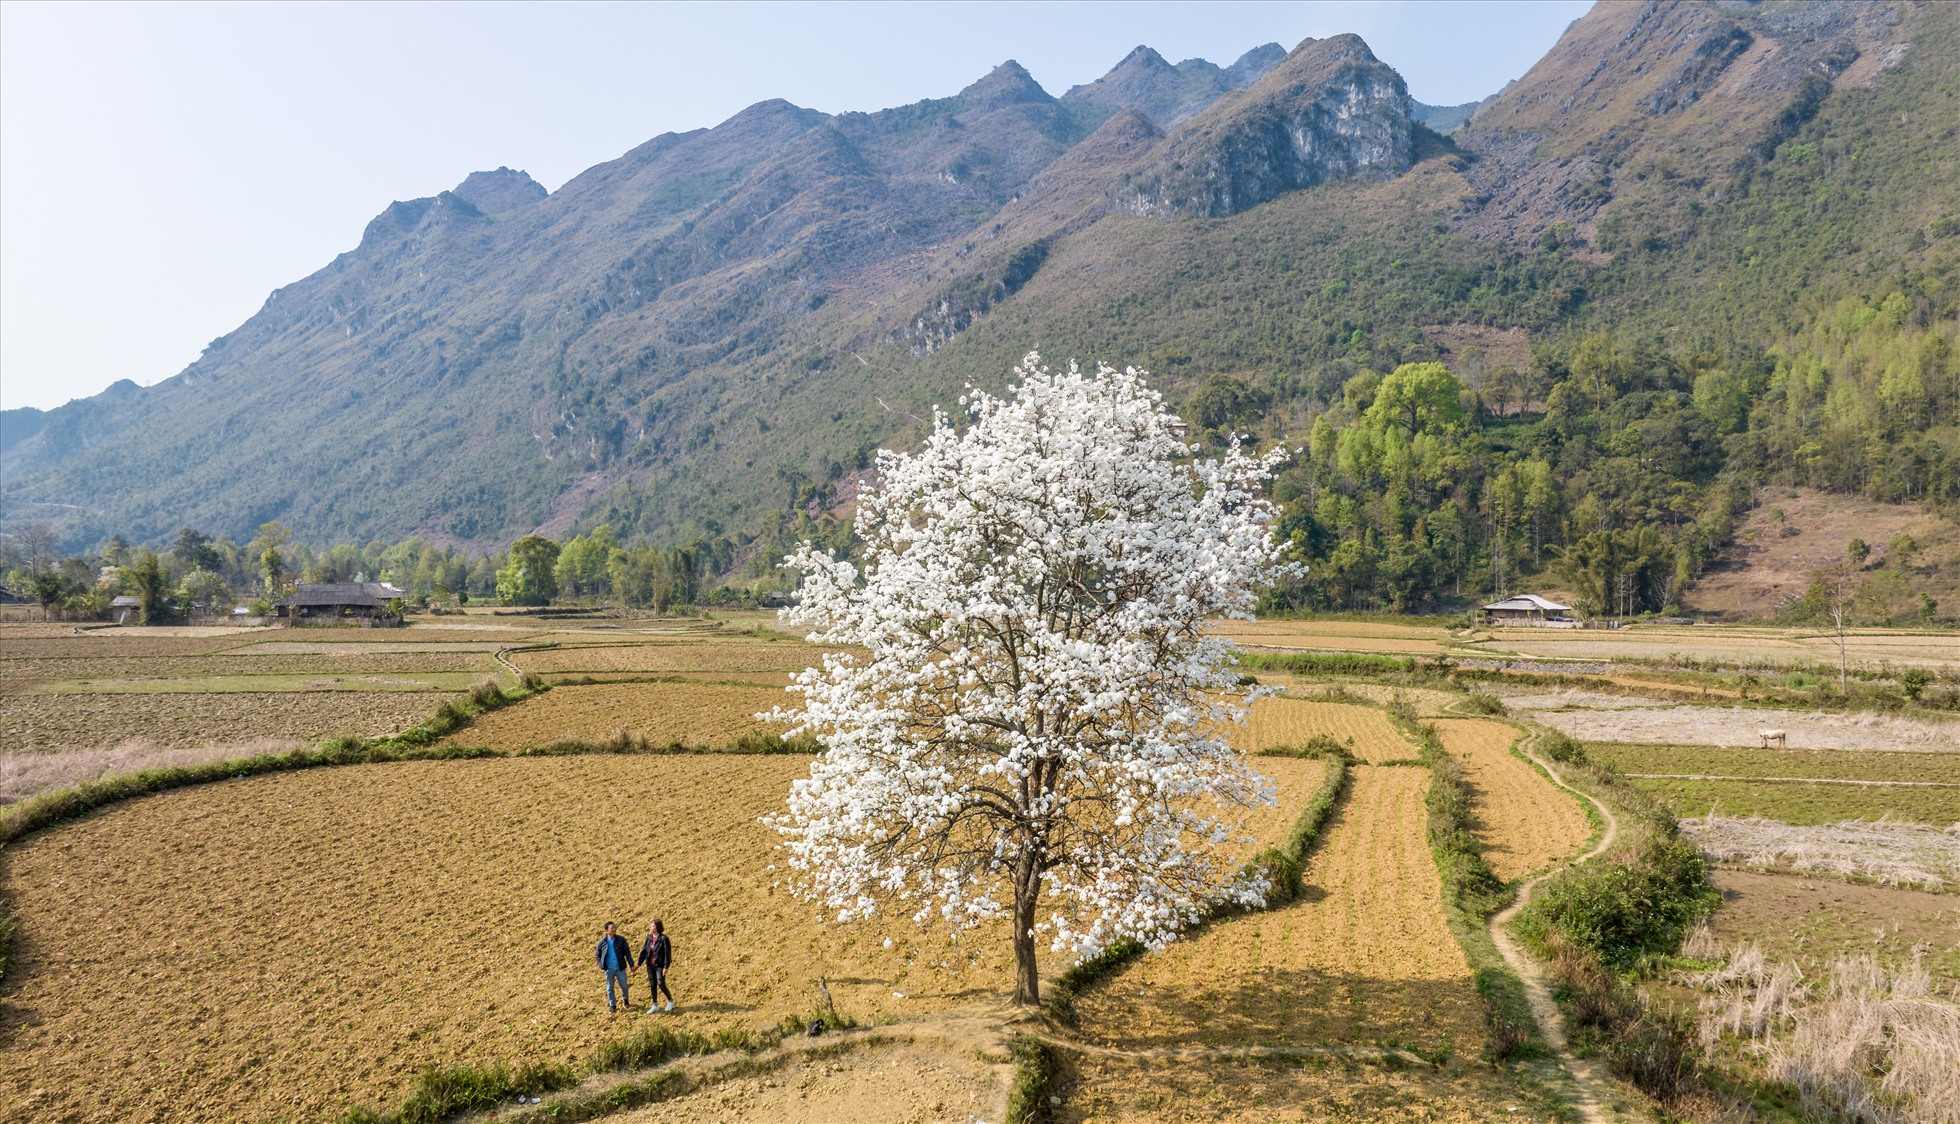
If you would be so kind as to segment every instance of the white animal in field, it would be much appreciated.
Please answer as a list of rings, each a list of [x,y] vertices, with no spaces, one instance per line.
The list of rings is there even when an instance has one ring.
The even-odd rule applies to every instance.
[[[1787,748],[1787,736],[1786,731],[1779,729],[1759,729],[1758,733],[1762,741],[1763,748],[1768,748],[1771,742],[1775,742],[1778,746]]]

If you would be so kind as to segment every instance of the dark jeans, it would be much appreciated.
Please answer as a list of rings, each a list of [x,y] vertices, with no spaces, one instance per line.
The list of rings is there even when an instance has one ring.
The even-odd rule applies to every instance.
[[[650,961],[646,966],[649,986],[652,992],[651,999],[653,1003],[658,1004],[661,994],[665,993],[667,1000],[672,1003],[674,998],[666,983],[666,971],[657,969]]]

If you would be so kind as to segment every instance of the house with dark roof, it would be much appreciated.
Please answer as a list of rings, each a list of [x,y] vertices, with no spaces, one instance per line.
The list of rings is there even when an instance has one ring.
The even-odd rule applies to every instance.
[[[292,623],[342,623],[373,627],[395,626],[403,623],[398,604],[407,593],[387,582],[336,582],[332,583],[300,583],[291,595],[276,602],[275,609],[278,616]]]
[[[1571,611],[1571,606],[1559,604],[1534,594],[1525,593],[1514,595],[1504,600],[1482,606],[1481,611],[1485,624],[1496,626],[1578,627],[1580,623],[1565,615]]]
[[[133,595],[124,594],[116,596],[111,600],[109,608],[110,617],[115,623],[120,625],[132,623],[139,618],[141,604],[140,599]]]

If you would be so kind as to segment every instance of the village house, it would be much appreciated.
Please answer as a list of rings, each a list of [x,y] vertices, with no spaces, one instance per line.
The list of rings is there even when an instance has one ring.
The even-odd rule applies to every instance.
[[[1504,600],[1481,607],[1483,623],[1488,626],[1579,627],[1579,622],[1566,615],[1572,608],[1533,594],[1526,593],[1514,595]]]
[[[292,595],[275,602],[276,614],[292,623],[345,623],[371,627],[385,627],[401,624],[401,617],[393,604],[406,597],[406,592],[386,582],[336,582],[332,583],[299,583]]]

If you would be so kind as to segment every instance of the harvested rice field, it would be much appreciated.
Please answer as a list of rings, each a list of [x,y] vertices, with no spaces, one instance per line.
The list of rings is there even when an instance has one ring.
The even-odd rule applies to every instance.
[[[1523,628],[1497,629],[1479,634],[1475,650],[1492,653],[1509,653],[1543,658],[1668,662],[1686,658],[1710,661],[1737,667],[1836,665],[1838,655],[1836,637],[1818,632],[1768,628],[1640,627],[1612,631]],[[1960,636],[1948,633],[1854,630],[1847,639],[1846,654],[1852,666],[1876,667],[1885,662],[1939,668],[1960,668]]]
[[[864,1022],[998,999],[1011,985],[1011,947],[996,926],[952,946],[903,922],[831,928],[777,887],[772,834],[756,818],[777,808],[808,759],[790,756],[642,755],[413,762],[291,772],[185,789],[122,804],[7,849],[0,868],[21,922],[0,1069],[0,1118],[105,1121],[321,1119],[357,1103],[396,1104],[422,1065],[580,1059],[645,1016],[608,1016],[592,953],[602,921],[615,918],[634,939],[659,915],[675,938],[676,1028],[760,1027],[816,1006],[815,978],[827,975],[839,1008]],[[1322,762],[1262,757],[1257,766],[1277,781],[1283,806],[1255,820],[1265,843],[1275,841],[1325,774]]]
[[[510,750],[543,746],[562,741],[601,742],[624,730],[660,746],[677,742],[695,746],[721,747],[762,726],[753,716],[777,706],[793,704],[796,698],[779,688],[717,684],[658,682],[561,686],[484,717],[450,737],[447,743]]]
[[[735,638],[687,642],[665,640],[631,644],[579,644],[513,653],[510,659],[522,669],[549,676],[588,673],[621,672],[647,674],[736,672],[791,673],[819,663],[824,649],[794,641],[766,642]]]
[[[1365,762],[1413,759],[1417,751],[1380,710],[1361,705],[1274,697],[1259,700],[1252,708],[1245,727],[1234,732],[1233,741],[1241,749],[1249,753],[1280,746],[1303,746],[1316,735],[1326,735],[1349,747],[1355,756]]]
[[[166,747],[222,745],[266,739],[290,740],[309,744],[338,736],[371,736],[396,732],[425,719],[452,695],[425,691],[370,691],[290,691],[255,693],[162,693],[0,694],[0,744],[15,752],[110,748],[134,740]]]
[[[1510,748],[1520,735],[1516,727],[1486,719],[1439,719],[1433,723],[1446,750],[1463,763],[1478,822],[1476,834],[1485,847],[1485,856],[1500,879],[1509,882],[1577,853],[1591,836],[1591,825],[1574,797],[1554,785],[1527,762],[1512,754]]]
[[[1304,899],[1279,909],[1230,918],[1134,963],[1076,998],[1080,1034],[1092,1047],[1082,1054],[1066,1111],[1067,1119],[1325,1119],[1353,1103],[1405,1109],[1407,1119],[1485,1119],[1503,1094],[1499,1078],[1474,1061],[1485,1034],[1467,962],[1442,917],[1439,877],[1425,841],[1427,770],[1415,766],[1354,766],[1351,793],[1327,824],[1324,844],[1309,858]],[[1380,1048],[1407,1049],[1443,1064],[1421,1075],[1387,1074],[1351,1062],[1344,1051],[1378,1052]],[[1208,1052],[1302,1046],[1327,1052],[1289,1061],[1246,1062]]]
[[[1217,632],[1250,649],[1344,651],[1412,655],[1438,655],[1446,649],[1448,637],[1444,629],[1373,622],[1264,619],[1255,622],[1233,621],[1220,623]]]
[[[1328,824],[1325,844],[1311,857],[1305,876],[1308,892],[1298,904],[1218,922],[1196,937],[1145,957],[1075,1001],[1084,1039],[1099,1045],[1147,1049],[1397,1042],[1428,1051],[1448,1042],[1470,1056],[1482,1045],[1482,1023],[1463,953],[1448,931],[1441,911],[1439,879],[1425,841],[1427,769],[1355,765],[1350,795]]]

